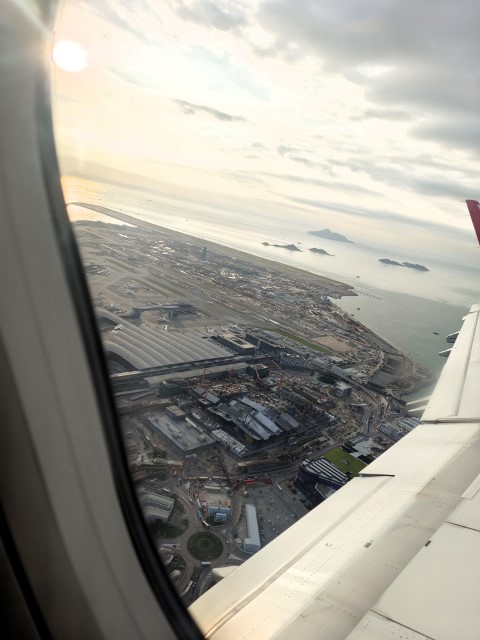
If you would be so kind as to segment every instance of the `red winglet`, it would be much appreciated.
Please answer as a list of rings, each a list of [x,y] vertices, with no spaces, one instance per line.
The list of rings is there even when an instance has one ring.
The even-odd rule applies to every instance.
[[[478,201],[472,200],[466,200],[466,202],[472,221],[477,237],[479,243],[480,245],[480,205]]]

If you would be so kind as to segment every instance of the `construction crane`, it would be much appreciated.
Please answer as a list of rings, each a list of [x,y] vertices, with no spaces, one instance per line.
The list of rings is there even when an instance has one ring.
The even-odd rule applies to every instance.
[[[283,385],[285,376],[285,371],[276,361],[272,359],[271,362],[281,371],[280,380],[278,384],[278,388],[281,389]]]

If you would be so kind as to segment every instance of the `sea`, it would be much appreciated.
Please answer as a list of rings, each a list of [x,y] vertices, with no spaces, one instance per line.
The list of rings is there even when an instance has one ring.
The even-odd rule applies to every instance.
[[[462,319],[472,305],[480,299],[479,269],[471,269],[456,263],[455,256],[428,257],[428,272],[383,264],[380,258],[426,264],[417,253],[408,251],[408,242],[397,253],[380,245],[370,238],[363,242],[348,243],[329,240],[311,235],[309,231],[322,228],[315,219],[277,218],[270,216],[179,201],[158,192],[73,177],[64,180],[64,189],[67,202],[85,202],[115,209],[136,218],[255,255],[302,269],[352,285],[358,294],[333,301],[339,306],[401,351],[430,370],[437,379],[446,360],[438,356],[439,351],[446,349],[445,336],[461,328]],[[300,251],[292,251],[282,247],[266,246],[265,242],[279,245],[294,244]],[[327,256],[309,251],[313,247],[325,249],[331,255]],[[408,400],[428,393],[430,389],[423,389]],[[333,219],[329,226],[332,231],[336,231]],[[83,212],[91,220],[92,212]],[[83,217],[77,210],[74,217]]]

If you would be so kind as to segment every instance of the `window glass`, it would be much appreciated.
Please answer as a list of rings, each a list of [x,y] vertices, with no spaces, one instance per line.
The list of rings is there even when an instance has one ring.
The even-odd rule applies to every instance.
[[[416,426],[418,419],[407,415],[403,397],[435,381],[442,365],[435,356],[478,292],[477,251],[461,199],[475,196],[474,185],[479,185],[477,98],[473,93],[477,35],[468,14],[449,2],[433,9],[386,1],[374,11],[370,2],[173,1],[87,1],[62,3],[51,51],[55,133],[68,212],[77,237],[107,359],[130,467],[150,532],[173,581],[187,606],[213,585],[215,567],[242,564],[356,475],[366,464]]]

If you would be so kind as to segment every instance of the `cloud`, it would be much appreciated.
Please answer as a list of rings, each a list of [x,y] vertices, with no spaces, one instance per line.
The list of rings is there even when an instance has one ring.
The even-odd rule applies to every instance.
[[[311,0],[265,0],[259,4],[258,17],[261,26],[270,36],[273,43],[267,47],[265,54],[285,57],[285,52],[294,50],[301,55],[317,58],[324,70],[342,74],[345,78],[364,87],[366,98],[374,104],[370,112],[366,111],[364,116],[371,117],[404,120],[426,117],[443,122],[450,122],[465,118],[475,121],[480,111],[480,64],[480,39],[478,33],[479,10],[477,0],[460,0],[456,3],[446,0],[424,0],[415,4],[393,0],[352,0],[315,2]],[[412,128],[412,135],[446,144],[450,136],[439,127]],[[478,133],[462,138],[462,126],[452,130],[451,139],[461,142],[464,149],[476,148],[479,153]]]
[[[269,97],[266,83],[251,73],[251,69],[241,61],[231,52],[220,47],[212,49],[204,42],[203,44],[197,43],[188,45],[189,53],[195,59],[195,68],[208,67],[210,78],[216,77],[215,81],[218,87],[222,87],[225,92],[239,89],[246,92],[257,101],[268,101]],[[210,42],[215,43],[219,39],[217,35],[208,33],[207,37]]]
[[[134,74],[130,72],[122,70],[123,69],[113,67],[109,67],[108,70],[115,75],[126,82],[136,85],[141,86],[151,84],[144,79],[138,74]]]
[[[146,32],[142,19],[143,15],[148,13],[151,19],[160,21],[154,6],[147,1],[131,3],[126,0],[92,0],[89,4],[91,10],[98,16],[139,40],[144,44],[148,41],[155,42],[155,39],[150,38]],[[136,11],[131,11],[133,6]]]
[[[430,196],[437,197],[460,200],[465,200],[478,194],[478,186],[477,188],[473,185],[468,186],[460,183],[447,180],[440,180],[417,178],[412,178],[411,183],[412,187],[417,193]]]
[[[436,156],[431,153],[422,152],[407,156],[397,155],[393,155],[389,157],[391,164],[398,165],[403,168],[408,168],[409,171],[416,171],[419,169],[430,170],[428,171],[436,170],[441,171],[444,176],[446,172],[458,172],[459,166],[453,161],[448,162],[449,158],[444,156]],[[462,175],[476,179],[480,178],[479,172],[462,166],[461,171]]]
[[[228,179],[233,180],[241,184],[244,184],[250,186],[256,186],[264,184],[264,180],[258,177],[258,175],[250,171],[222,171],[221,175]]]
[[[468,55],[478,52],[478,6],[475,0],[462,0],[455,4],[448,0],[424,0],[413,7],[410,3],[401,3],[396,0],[344,0],[341,4],[330,0],[321,3],[310,0],[296,0],[295,4],[288,0],[266,0],[259,5],[258,16],[260,24],[276,38],[277,48],[295,45],[300,51],[319,54],[327,62],[340,70],[346,67],[357,70],[366,77],[375,77],[391,67],[421,61],[429,65],[433,62],[447,62],[449,67],[465,61],[472,69],[476,66],[476,56],[468,63]]]
[[[469,118],[456,121],[438,121],[425,123],[418,125],[412,129],[412,134],[419,139],[430,140],[442,143],[453,151],[458,150],[464,150],[478,154],[480,153],[480,122],[477,118],[473,119]]]
[[[176,12],[179,17],[203,26],[212,27],[219,30],[226,31],[240,28],[247,25],[247,18],[246,9],[243,3],[235,0],[195,0],[188,2],[184,0],[178,0],[177,5]]]
[[[332,189],[339,191],[344,191],[353,192],[358,194],[361,193],[367,195],[378,195],[378,192],[349,183],[342,182],[334,180],[330,180],[315,178],[307,178],[307,177],[290,174],[267,173],[263,173],[263,175],[299,184],[315,186]]]
[[[365,218],[377,221],[384,227],[389,223],[397,223],[403,226],[408,226],[413,229],[418,228],[436,232],[445,235],[454,234],[468,240],[471,238],[471,231],[469,230],[456,227],[434,220],[401,214],[397,212],[349,205],[309,198],[297,197],[292,197],[287,198],[296,203],[349,215],[359,218]]]
[[[390,109],[372,108],[366,110],[362,116],[356,117],[353,119],[364,119],[368,118],[377,119],[391,120],[398,121],[407,121],[412,119],[412,114],[405,110],[395,109]]]
[[[298,150],[293,147],[292,147],[285,145],[282,144],[277,147],[278,153],[282,156],[286,156],[284,155],[292,153]]]
[[[318,165],[317,163],[303,156],[295,155],[291,155],[301,150],[299,149],[288,145],[280,144],[277,148],[278,153],[283,157],[287,158],[294,162],[302,164],[306,167],[313,168]]]
[[[408,165],[415,161],[419,165],[421,160],[417,159],[412,161],[408,158],[397,157],[392,161],[377,162],[376,164],[356,158],[350,158],[342,161],[333,159],[329,162],[335,166],[349,167],[350,171],[367,174],[373,181],[401,189],[406,189],[421,195],[458,200],[463,200],[475,193],[475,184],[469,184],[464,181],[464,176],[459,180],[455,180],[446,176],[442,164],[436,170],[434,162],[428,163],[428,155],[424,165],[420,165],[429,175],[423,175],[419,172],[415,173],[408,169]]]
[[[232,115],[204,105],[200,105],[177,99],[174,102],[180,106],[185,114],[189,115],[193,115],[200,111],[208,114],[221,121],[230,122],[246,122],[245,118],[240,116]]]
[[[465,115],[478,113],[480,106],[480,96],[477,89],[480,78],[480,71],[471,68],[467,61],[457,67],[447,62],[442,67],[442,60],[423,60],[419,59],[416,64],[397,69],[394,73],[388,74],[369,83],[367,90],[367,97],[374,101],[380,101],[384,106],[388,105],[416,107],[417,113],[430,115],[439,113],[448,114],[452,117],[460,117]],[[480,55],[480,46],[475,55]]]
[[[314,167],[315,163],[308,159],[300,156],[290,156],[290,160],[294,161],[295,162],[303,164],[305,166],[310,167]]]

